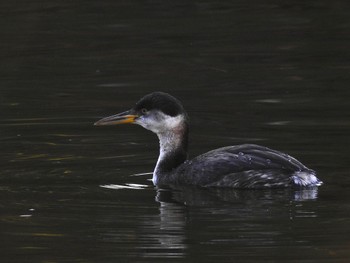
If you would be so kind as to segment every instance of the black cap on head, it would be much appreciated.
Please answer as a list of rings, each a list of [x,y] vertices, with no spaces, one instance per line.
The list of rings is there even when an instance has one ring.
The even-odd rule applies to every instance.
[[[134,108],[136,112],[140,111],[143,109],[145,109],[149,111],[154,110],[159,110],[168,115],[174,117],[185,112],[181,103],[181,102],[169,94],[162,92],[154,92],[145,96],[137,102]]]

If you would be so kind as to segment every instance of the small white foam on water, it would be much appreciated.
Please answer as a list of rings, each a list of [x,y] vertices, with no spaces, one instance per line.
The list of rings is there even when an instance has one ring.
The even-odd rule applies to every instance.
[[[138,173],[130,175],[131,176],[140,176],[151,175],[154,173],[152,172],[148,172],[144,173]]]
[[[129,184],[121,185],[113,184],[110,184],[106,185],[100,185],[100,187],[108,189],[117,190],[124,189],[128,189],[139,190],[148,188],[151,186],[140,184]]]

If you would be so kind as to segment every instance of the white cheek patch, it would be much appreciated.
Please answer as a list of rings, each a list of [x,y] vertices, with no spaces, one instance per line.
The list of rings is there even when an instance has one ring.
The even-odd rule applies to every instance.
[[[184,117],[183,115],[179,115],[175,117],[171,117],[167,116],[167,117],[163,123],[163,127],[170,129],[175,129],[180,126],[181,126],[184,121]]]
[[[183,115],[179,115],[174,117],[169,116],[161,112],[152,112],[147,116],[142,116],[137,119],[136,119],[135,123],[140,125],[146,129],[147,129],[157,134],[177,129],[179,127],[181,127],[184,120],[184,116]]]

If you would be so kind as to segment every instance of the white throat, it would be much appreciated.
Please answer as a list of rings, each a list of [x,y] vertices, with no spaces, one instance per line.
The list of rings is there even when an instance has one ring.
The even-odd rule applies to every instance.
[[[166,129],[159,129],[156,133],[159,139],[160,151],[158,159],[153,175],[152,181],[156,186],[159,176],[160,170],[160,166],[167,156],[174,152],[183,145],[182,144],[184,133],[185,124],[184,123],[184,115],[179,115],[179,116],[167,118],[164,122],[163,127],[166,127]]]
[[[142,116],[135,121],[136,123],[149,130],[157,134],[159,139],[160,147],[160,152],[159,156],[153,175],[152,181],[156,185],[161,171],[160,170],[161,165],[168,155],[170,155],[178,149],[182,147],[184,133],[187,128],[186,125],[186,116],[182,114],[174,117],[165,114],[161,112],[153,111],[148,115]]]

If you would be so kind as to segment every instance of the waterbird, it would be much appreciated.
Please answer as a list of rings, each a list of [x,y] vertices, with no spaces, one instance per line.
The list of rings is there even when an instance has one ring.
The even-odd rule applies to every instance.
[[[292,156],[266,147],[253,144],[247,144],[223,147],[207,152],[192,159],[188,159],[188,148],[189,118],[181,102],[170,94],[162,92],[153,92],[143,97],[130,110],[98,120],[94,125],[137,124],[153,132],[158,136],[160,147],[160,153],[153,174],[152,182],[155,186],[164,187],[187,185],[202,187],[218,187],[258,189],[262,188],[311,187],[320,186],[323,182],[316,177],[316,172],[308,168]]]

